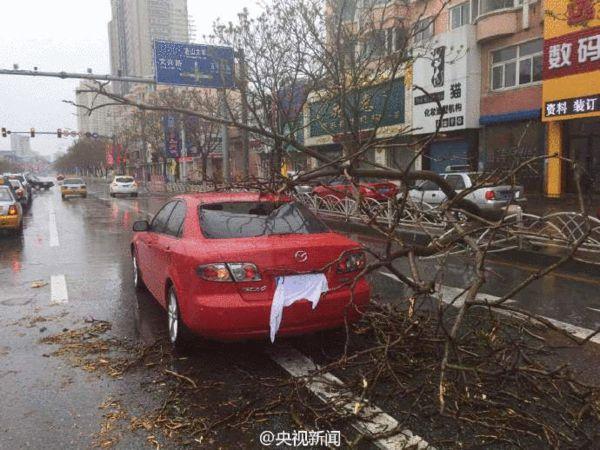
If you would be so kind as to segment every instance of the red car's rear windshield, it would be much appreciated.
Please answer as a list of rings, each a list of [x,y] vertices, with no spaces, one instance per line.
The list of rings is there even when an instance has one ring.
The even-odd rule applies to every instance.
[[[227,202],[202,205],[199,209],[200,224],[204,237],[212,239],[219,239],[242,238],[275,235],[298,234],[310,234],[327,232],[328,228],[303,205],[295,202],[270,202],[258,201],[256,202]]]

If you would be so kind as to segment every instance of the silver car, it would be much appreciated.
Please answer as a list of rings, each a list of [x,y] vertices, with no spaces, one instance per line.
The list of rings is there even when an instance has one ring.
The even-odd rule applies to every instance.
[[[487,187],[481,187],[473,190],[466,195],[465,198],[475,203],[481,208],[487,210],[501,210],[509,205],[517,205],[522,206],[526,201],[524,194],[523,186],[503,185],[494,185]],[[446,196],[440,188],[434,183],[430,181],[424,181],[409,191],[409,196],[415,203],[425,203],[432,206],[438,205],[442,203],[446,200]],[[490,184],[483,174],[474,172],[448,172],[440,174],[457,193],[467,189],[471,189],[479,183]]]

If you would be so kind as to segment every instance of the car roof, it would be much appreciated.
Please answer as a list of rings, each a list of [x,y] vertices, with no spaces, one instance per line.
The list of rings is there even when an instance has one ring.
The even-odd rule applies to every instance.
[[[182,199],[189,199],[199,204],[205,204],[231,202],[244,202],[267,201],[290,201],[291,197],[287,195],[278,195],[267,193],[267,194],[255,191],[251,192],[212,192],[191,194],[187,194],[176,197]]]

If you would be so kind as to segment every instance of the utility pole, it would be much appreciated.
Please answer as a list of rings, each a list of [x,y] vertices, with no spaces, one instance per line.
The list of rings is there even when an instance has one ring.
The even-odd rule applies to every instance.
[[[65,79],[85,79],[93,81],[118,81],[135,83],[156,84],[155,80],[150,78],[126,76],[117,76],[105,74],[81,73],[72,73],[63,71],[59,72],[51,72],[34,70],[6,69],[0,69],[0,75],[14,75],[40,77],[49,77]]]
[[[241,114],[242,124],[247,127],[248,123],[247,87],[247,68],[243,49],[238,50],[238,56],[240,76],[240,85],[239,87],[241,99]],[[247,129],[243,128],[241,131],[242,139],[242,167],[244,180],[249,180],[249,169],[250,164],[249,159],[249,134]]]
[[[185,117],[183,114],[181,117],[181,146],[182,144],[181,153],[181,168],[180,172],[182,180],[187,183],[187,167],[186,163],[187,155],[187,146],[186,142],[185,123]]]
[[[147,159],[147,144],[145,128],[146,128],[146,113],[142,109],[141,122],[141,130],[142,148],[141,150],[142,170],[143,186],[146,187],[147,185],[146,167]]]
[[[226,184],[230,182],[229,152],[229,144],[228,127],[226,124],[222,124],[221,127],[222,150],[223,158],[223,180]],[[228,119],[225,90],[220,88],[219,92],[220,96],[221,113],[221,117],[226,120]]]

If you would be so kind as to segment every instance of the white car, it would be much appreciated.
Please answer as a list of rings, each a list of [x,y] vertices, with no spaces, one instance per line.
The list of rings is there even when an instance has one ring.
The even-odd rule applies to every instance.
[[[138,185],[134,178],[130,176],[116,176],[110,185],[109,191],[111,197],[115,197],[118,194],[125,195],[129,195],[134,197],[138,197]]]

